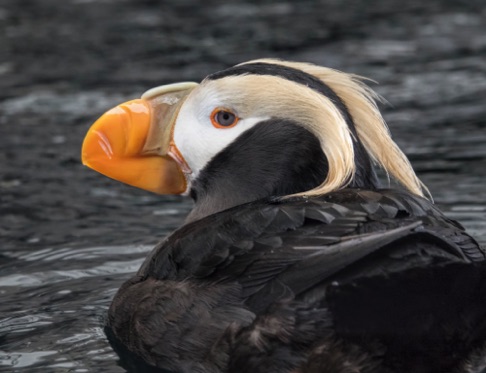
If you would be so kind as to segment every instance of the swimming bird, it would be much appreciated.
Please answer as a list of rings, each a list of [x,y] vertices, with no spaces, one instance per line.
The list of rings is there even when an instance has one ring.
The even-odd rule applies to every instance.
[[[299,372],[480,372],[486,365],[486,285],[485,252],[458,222],[451,220],[435,207],[427,190],[413,170],[409,161],[393,140],[376,104],[379,97],[357,76],[310,64],[266,59],[243,63],[210,75],[200,83],[186,82],[151,88],[138,99],[120,105],[104,114],[90,129],[83,143],[82,163],[111,178],[159,194],[185,194],[195,201],[184,225],[155,247],[136,274],[121,286],[110,307],[106,327],[107,335],[127,368],[136,371],[209,372]],[[380,169],[398,184],[394,188],[382,187],[376,170]]]

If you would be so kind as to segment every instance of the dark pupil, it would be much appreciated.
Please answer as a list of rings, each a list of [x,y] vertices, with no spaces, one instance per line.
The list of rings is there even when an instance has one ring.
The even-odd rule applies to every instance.
[[[224,111],[221,111],[217,113],[217,117],[216,118],[219,124],[223,126],[228,126],[233,124],[235,117],[232,113]]]

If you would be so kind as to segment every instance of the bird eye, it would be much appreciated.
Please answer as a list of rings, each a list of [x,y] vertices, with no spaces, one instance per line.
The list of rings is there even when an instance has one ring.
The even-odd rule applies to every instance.
[[[229,128],[234,126],[238,122],[239,118],[233,113],[227,109],[216,108],[212,113],[211,116],[211,121],[214,127],[219,128]]]

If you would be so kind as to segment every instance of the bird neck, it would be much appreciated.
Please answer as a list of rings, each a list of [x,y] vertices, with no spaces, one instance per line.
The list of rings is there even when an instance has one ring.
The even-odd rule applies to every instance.
[[[304,128],[291,121],[275,118],[260,123],[246,132],[211,160],[201,172],[193,183],[190,193],[196,204],[186,220],[193,221],[238,205],[274,196],[283,196],[306,191],[315,188],[324,181],[328,173],[328,163],[318,139]],[[375,189],[379,185],[368,155],[363,149],[359,149],[355,156],[358,162],[356,176],[349,186]]]

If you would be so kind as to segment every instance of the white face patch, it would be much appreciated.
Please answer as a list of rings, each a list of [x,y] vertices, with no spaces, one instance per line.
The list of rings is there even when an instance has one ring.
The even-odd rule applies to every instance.
[[[193,90],[182,106],[176,120],[173,135],[173,139],[176,146],[192,171],[192,175],[187,175],[190,182],[197,178],[200,172],[210,161],[213,157],[224,149],[234,141],[244,132],[253,127],[258,123],[269,118],[263,117],[242,117],[241,114],[231,98],[222,97],[221,93],[211,87],[205,86],[201,86]],[[228,128],[217,128],[212,125],[210,117],[215,108],[229,109],[240,118],[238,122],[234,127]]]

